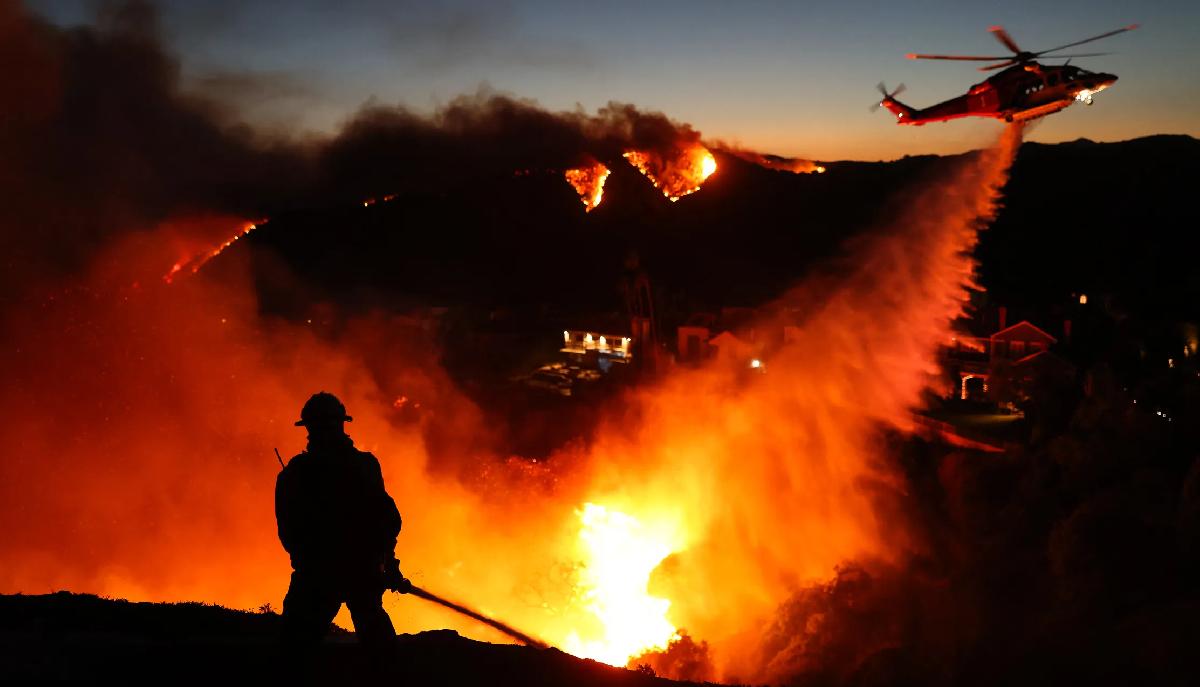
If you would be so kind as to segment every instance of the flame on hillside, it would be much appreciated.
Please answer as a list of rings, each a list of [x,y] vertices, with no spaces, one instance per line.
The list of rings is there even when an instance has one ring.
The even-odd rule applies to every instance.
[[[565,172],[566,181],[576,190],[585,207],[585,212],[589,212],[598,207],[602,200],[605,181],[611,172],[606,166],[598,162],[587,166],[570,169]]]
[[[624,154],[625,159],[642,173],[672,202],[676,202],[682,197],[698,191],[706,179],[716,171],[717,163],[709,150],[700,144],[693,144],[679,148],[670,155],[664,155],[652,152],[628,151]]]
[[[724,148],[722,152],[768,169],[788,172],[796,174],[821,174],[826,172],[826,168],[816,161],[800,158],[792,158],[733,148]]]
[[[219,255],[235,243],[269,220],[261,219],[256,222],[247,222],[239,232],[214,247],[188,258],[177,261],[162,278],[168,284],[173,282],[179,273],[187,269],[193,274],[197,273],[206,263]]]

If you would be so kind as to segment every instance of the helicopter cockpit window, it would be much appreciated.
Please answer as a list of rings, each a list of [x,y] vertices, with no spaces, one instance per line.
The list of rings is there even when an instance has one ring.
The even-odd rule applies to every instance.
[[[1058,84],[1059,78],[1057,74],[1052,74],[1049,79],[1049,85],[1053,86]]]

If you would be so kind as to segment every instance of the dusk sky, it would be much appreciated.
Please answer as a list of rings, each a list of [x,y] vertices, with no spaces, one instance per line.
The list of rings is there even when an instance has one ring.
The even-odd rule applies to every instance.
[[[295,132],[330,131],[368,100],[428,111],[456,96],[484,88],[535,100],[549,109],[595,109],[611,100],[628,102],[694,125],[705,136],[768,152],[819,159],[889,159],[908,154],[957,152],[985,145],[1001,125],[993,120],[963,120],[920,127],[898,127],[888,112],[868,112],[878,82],[909,87],[900,100],[920,108],[954,96],[986,77],[968,63],[906,60],[905,53],[1004,54],[986,28],[1001,23],[1025,50],[1041,50],[1137,22],[1143,28],[1077,49],[1083,52],[1113,52],[1107,56],[1077,59],[1072,64],[1117,74],[1121,80],[1090,107],[1075,106],[1041,121],[1028,138],[1050,142],[1084,137],[1107,142],[1158,133],[1200,134],[1200,2],[1182,0],[1135,3],[1012,0],[982,4],[935,0],[920,2],[460,2],[428,3],[373,0],[209,1],[169,0],[159,3],[165,40],[180,57],[188,88],[211,91],[235,102],[246,120]],[[58,25],[71,26],[92,21],[97,3],[92,0],[40,0],[28,5]]]

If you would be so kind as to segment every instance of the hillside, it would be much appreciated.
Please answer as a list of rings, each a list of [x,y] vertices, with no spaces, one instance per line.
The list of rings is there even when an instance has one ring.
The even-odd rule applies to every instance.
[[[0,680],[9,685],[38,684],[277,684],[285,668],[275,641],[279,618],[275,613],[254,613],[195,603],[159,604],[103,599],[92,595],[61,592],[47,595],[0,595]],[[312,684],[535,685],[571,685],[604,687],[682,684],[573,657],[556,650],[489,644],[466,639],[448,629],[401,636],[397,644],[395,665],[381,669],[367,665],[351,634],[339,631],[324,643],[307,678]]]
[[[570,312],[619,309],[618,284],[629,256],[635,254],[654,280],[665,316],[725,305],[753,305],[769,300],[858,233],[880,227],[921,188],[942,179],[957,157],[918,156],[880,163],[832,162],[826,174],[799,174],[770,170],[715,150],[719,168],[699,192],[671,204],[623,160],[605,160],[612,170],[601,205],[588,214],[556,169],[519,170],[502,176],[479,176],[444,187],[398,190],[396,199],[367,206],[345,204],[289,211],[251,236],[260,284],[269,306],[287,311],[327,297],[348,304],[414,304],[482,307],[546,306]],[[1143,283],[1175,279],[1196,247],[1191,194],[1200,157],[1200,141],[1186,136],[1156,136],[1116,143],[1025,144],[1022,148],[1005,192],[1004,208],[978,249],[983,283],[996,299],[1034,306],[1079,290],[1116,294],[1145,306]],[[1193,276],[1156,303],[1171,307],[1195,303],[1200,286]]]

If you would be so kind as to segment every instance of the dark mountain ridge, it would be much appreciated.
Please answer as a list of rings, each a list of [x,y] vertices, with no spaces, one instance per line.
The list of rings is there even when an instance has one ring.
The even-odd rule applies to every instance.
[[[665,311],[685,312],[728,305],[755,305],[768,301],[838,250],[848,238],[883,224],[923,186],[941,179],[960,156],[916,156],[888,162],[833,162],[824,175],[773,171],[715,150],[719,169],[699,191],[672,204],[623,160],[604,160],[611,170],[601,205],[588,214],[558,169],[515,170],[512,175],[470,178],[440,189],[403,193],[388,202],[287,212],[251,236],[259,282],[269,307],[300,308],[320,299],[371,305],[423,304],[482,308],[536,306],[572,311],[618,310],[621,306],[618,286],[632,255],[650,273]],[[978,246],[982,283],[994,300],[1034,307],[1078,291],[1110,295],[1132,309],[1195,313],[1200,279],[1188,266],[1197,246],[1190,193],[1196,187],[1200,142],[1189,136],[1158,135],[1116,143],[1073,142],[1023,145],[1004,194],[1003,209]]]

